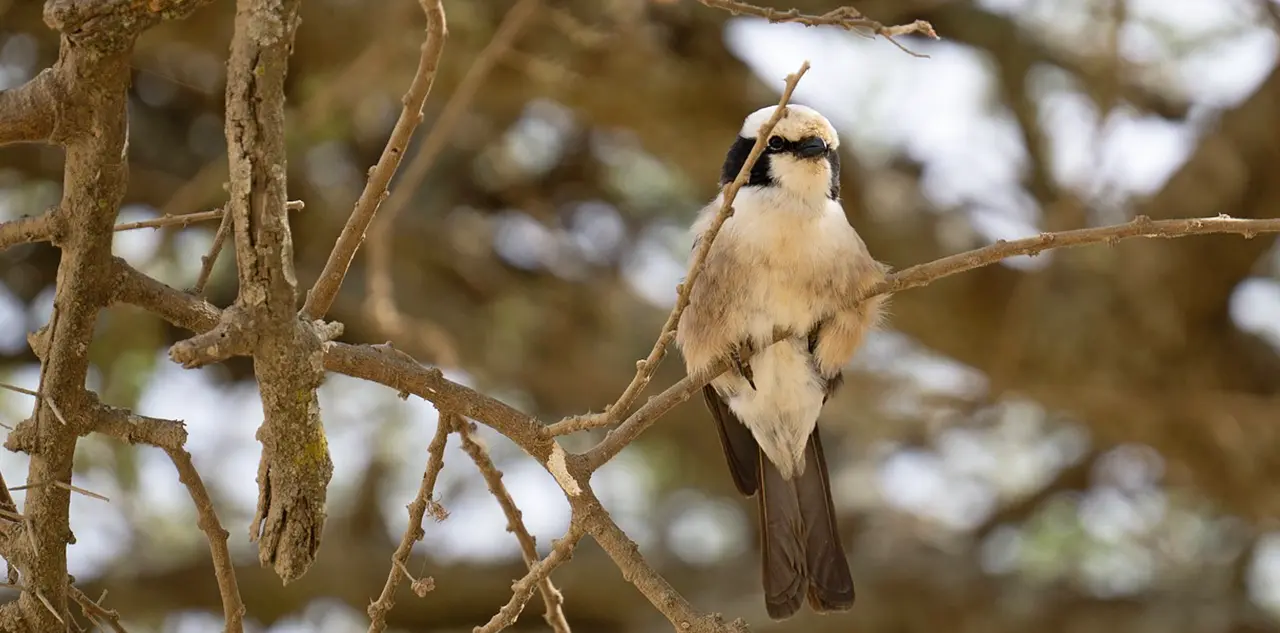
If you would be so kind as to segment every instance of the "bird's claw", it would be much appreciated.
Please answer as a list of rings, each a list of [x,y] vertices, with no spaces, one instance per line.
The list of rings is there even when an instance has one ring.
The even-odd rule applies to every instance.
[[[731,359],[738,373],[746,380],[753,391],[757,390],[756,386],[753,379],[753,372],[748,363],[744,362],[741,355],[740,350],[735,349],[731,354]]]

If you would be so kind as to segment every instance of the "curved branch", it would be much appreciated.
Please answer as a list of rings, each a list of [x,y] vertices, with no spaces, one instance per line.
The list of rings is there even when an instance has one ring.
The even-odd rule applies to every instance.
[[[425,41],[422,45],[418,67],[408,90],[402,99],[403,109],[377,162],[370,173],[369,178],[319,277],[308,294],[302,312],[304,319],[319,319],[326,314],[334,301],[357,250],[363,241],[367,230],[382,203],[389,196],[388,187],[399,166],[409,142],[423,117],[423,106],[430,92],[439,66],[448,32],[445,13],[441,0],[422,0],[421,4],[427,20]]]

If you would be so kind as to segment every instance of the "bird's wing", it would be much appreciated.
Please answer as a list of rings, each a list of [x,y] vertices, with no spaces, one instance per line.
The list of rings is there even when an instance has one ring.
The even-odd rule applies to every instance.
[[[723,448],[735,485],[741,494],[750,497],[756,493],[758,484],[759,448],[749,429],[738,420],[721,396],[709,384],[703,387],[703,393],[706,404],[716,424]]]

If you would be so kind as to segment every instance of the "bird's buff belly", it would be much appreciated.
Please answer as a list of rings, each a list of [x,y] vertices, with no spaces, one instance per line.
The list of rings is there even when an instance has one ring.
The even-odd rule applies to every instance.
[[[721,393],[727,395],[726,400],[731,410],[751,432],[768,459],[776,465],[786,479],[803,471],[805,446],[821,411],[824,392],[823,385],[813,369],[806,346],[801,340],[792,339],[780,342],[754,355],[749,363],[753,374],[755,390],[741,377],[731,372],[716,379],[714,386]]]

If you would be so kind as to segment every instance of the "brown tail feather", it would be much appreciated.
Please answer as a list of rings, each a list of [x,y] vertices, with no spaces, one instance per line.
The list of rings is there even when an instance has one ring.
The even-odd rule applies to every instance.
[[[772,619],[783,620],[795,614],[805,596],[815,611],[823,613],[848,610],[854,602],[854,588],[847,561],[839,540],[826,464],[816,428],[808,441],[805,471],[792,480],[784,480],[775,466],[762,454],[759,459],[759,502],[762,540],[762,575],[767,611]]]

